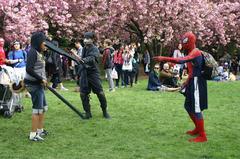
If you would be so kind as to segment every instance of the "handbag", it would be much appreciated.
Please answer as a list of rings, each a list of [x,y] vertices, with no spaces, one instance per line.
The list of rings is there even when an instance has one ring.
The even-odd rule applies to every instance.
[[[112,75],[111,73],[112,79],[118,79],[118,74],[115,68],[115,66],[112,71]]]

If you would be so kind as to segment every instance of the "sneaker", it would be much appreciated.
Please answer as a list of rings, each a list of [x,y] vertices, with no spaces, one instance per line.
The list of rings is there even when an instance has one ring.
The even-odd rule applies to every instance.
[[[60,90],[64,91],[68,91],[68,89],[64,87],[63,86]]]
[[[115,89],[110,89],[109,92],[115,92]]]
[[[44,141],[44,139],[38,135],[37,135],[32,138],[29,137],[29,140],[34,141]]]
[[[41,137],[43,137],[48,135],[49,134],[47,130],[44,129],[40,134],[37,134]]]
[[[25,98],[31,98],[31,95],[28,91],[25,95]]]

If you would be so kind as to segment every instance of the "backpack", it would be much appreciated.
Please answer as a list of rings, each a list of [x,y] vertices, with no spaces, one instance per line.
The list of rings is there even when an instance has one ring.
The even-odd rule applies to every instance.
[[[54,62],[53,63],[52,53],[51,52],[47,54],[46,61],[47,64],[53,64]]]
[[[211,54],[204,51],[201,51],[204,61],[203,66],[202,72],[202,76],[207,80],[211,80],[218,75],[218,69],[217,71],[218,64],[216,60],[215,60]]]

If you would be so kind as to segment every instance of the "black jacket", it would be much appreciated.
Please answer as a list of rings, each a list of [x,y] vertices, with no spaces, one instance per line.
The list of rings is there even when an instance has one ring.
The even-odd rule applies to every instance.
[[[98,48],[94,45],[89,45],[91,46],[86,46],[83,48],[82,55],[82,59],[84,62],[84,63],[82,66],[81,64],[79,70],[81,73],[82,69],[85,69],[88,73],[92,72],[96,72],[99,73],[98,62],[99,64],[99,52]]]

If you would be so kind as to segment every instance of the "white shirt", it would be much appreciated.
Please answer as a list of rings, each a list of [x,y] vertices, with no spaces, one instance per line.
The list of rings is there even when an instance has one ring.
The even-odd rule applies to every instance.
[[[184,54],[179,51],[181,50],[176,49],[178,50],[174,50],[173,57],[174,58],[180,58],[184,57]],[[184,64],[177,64],[176,64],[178,68],[179,66],[179,70],[181,68],[183,68]]]

